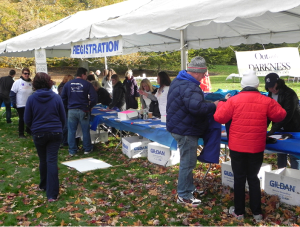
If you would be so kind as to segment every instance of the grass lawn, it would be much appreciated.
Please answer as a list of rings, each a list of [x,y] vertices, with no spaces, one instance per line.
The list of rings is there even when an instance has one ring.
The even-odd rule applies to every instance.
[[[0,225],[11,226],[21,225],[26,226],[30,225],[53,226],[73,225],[82,226],[92,225],[97,226],[101,225],[138,226],[146,225],[150,226],[157,225],[177,226],[188,225],[197,226],[220,225],[255,225],[249,207],[249,194],[246,195],[247,201],[246,218],[244,222],[239,222],[227,215],[229,206],[233,205],[233,190],[221,185],[221,164],[214,164],[205,180],[202,180],[208,165],[199,162],[194,172],[196,185],[205,190],[205,195],[202,199],[202,205],[197,208],[185,207],[176,203],[176,190],[179,164],[167,168],[150,163],[146,158],[130,159],[123,155],[120,147],[115,151],[118,140],[110,136],[108,144],[100,143],[95,146],[93,154],[85,155],[81,152],[71,158],[68,157],[68,152],[67,148],[59,150],[59,165],[60,197],[58,201],[53,203],[48,203],[45,192],[38,191],[39,175],[38,157],[31,136],[26,139],[19,139],[17,131],[18,127],[18,117],[13,109],[13,123],[8,125],[3,117],[4,107],[0,112],[0,159],[1,163],[0,172]],[[300,223],[299,214],[300,208],[279,203],[277,196],[269,196],[263,193],[262,201],[265,219],[260,225],[295,225]],[[112,165],[111,168],[81,173],[60,163],[64,161],[73,160],[87,157],[91,157],[102,160]],[[211,80],[214,91],[219,88],[226,89],[240,89],[240,84],[225,80],[228,74],[211,76]],[[265,155],[265,162],[271,163],[275,169],[276,155]],[[290,84],[295,87],[299,87],[297,83]],[[261,84],[259,90],[264,90]]]

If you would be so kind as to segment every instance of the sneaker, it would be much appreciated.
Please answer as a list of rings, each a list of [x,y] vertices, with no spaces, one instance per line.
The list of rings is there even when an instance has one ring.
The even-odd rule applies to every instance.
[[[57,200],[58,199],[54,199],[50,198],[49,200],[48,198],[48,202],[56,202]]]
[[[19,135],[19,138],[21,138],[25,139],[27,137],[24,135]]]
[[[72,157],[76,154],[73,154],[69,153],[69,156]]]
[[[244,214],[239,215],[235,214],[234,210],[235,212],[235,207],[233,206],[232,205],[229,209],[229,214],[230,214],[234,217],[239,220],[243,220],[244,218]]]
[[[93,149],[89,151],[84,151],[84,154],[90,154],[93,150]]]
[[[196,207],[200,205],[201,204],[201,200],[197,199],[194,197],[193,197],[190,199],[185,199],[179,196],[178,195],[177,202],[179,204],[183,204],[188,205],[194,207]]]
[[[204,195],[204,191],[202,190],[198,190],[196,187],[195,190],[191,193],[196,197],[202,197]]]
[[[259,215],[253,215],[253,219],[254,218],[256,222],[259,222],[263,220],[263,215],[261,214],[257,214]]]

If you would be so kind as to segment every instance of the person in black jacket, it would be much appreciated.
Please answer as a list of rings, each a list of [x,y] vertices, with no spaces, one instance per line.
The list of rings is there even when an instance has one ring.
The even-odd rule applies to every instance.
[[[138,107],[138,103],[136,99],[136,97],[139,97],[138,86],[136,80],[134,79],[132,70],[128,70],[125,74],[125,80],[123,81],[123,85],[125,89],[125,93],[126,109],[131,109],[129,108],[137,109]]]
[[[272,126],[270,131],[266,134],[269,136],[277,132],[300,132],[300,113],[299,100],[297,95],[294,90],[290,88],[285,84],[284,80],[280,79],[276,73],[269,73],[265,78],[265,89],[269,92],[268,96],[274,99],[286,110],[287,114],[284,120],[280,122],[276,123],[272,122]],[[277,154],[277,162],[278,168],[283,168],[287,166],[287,154]],[[289,155],[290,158],[291,168],[298,169],[298,163],[297,160],[299,159],[292,155]]]
[[[122,111],[126,110],[125,97],[125,89],[122,83],[120,82],[119,77],[117,74],[113,74],[111,78],[113,87],[113,96],[112,101],[109,105],[108,109],[112,109],[112,108],[116,107],[121,111]]]
[[[102,88],[99,82],[95,80],[94,80],[92,81],[91,82],[91,83],[96,91],[98,96],[98,102],[96,103],[100,103],[107,106],[111,103],[112,99],[111,99],[110,95],[106,89]]]
[[[0,80],[0,109],[2,105],[3,102],[6,108],[6,119],[7,123],[11,123],[11,105],[10,96],[9,98],[10,91],[14,82],[14,80],[13,79],[16,74],[16,71],[14,70],[10,70],[9,75],[4,77],[1,77]]]

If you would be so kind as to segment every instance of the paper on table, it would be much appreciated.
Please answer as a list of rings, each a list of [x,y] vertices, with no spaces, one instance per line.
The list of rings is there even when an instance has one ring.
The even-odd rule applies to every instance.
[[[166,125],[162,125],[158,124],[159,125],[152,125],[149,127],[154,128],[161,128],[166,127]]]
[[[270,135],[272,136],[268,136],[276,139],[281,139],[282,137],[282,135]]]
[[[85,172],[97,169],[101,169],[111,167],[111,165],[100,160],[99,160],[92,158],[84,158],[76,160],[64,162],[61,163],[65,165],[74,168],[80,172]]]

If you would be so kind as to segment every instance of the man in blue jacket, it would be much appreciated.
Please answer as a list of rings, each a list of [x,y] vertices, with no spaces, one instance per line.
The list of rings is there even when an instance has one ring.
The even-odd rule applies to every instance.
[[[203,92],[200,87],[200,81],[205,75],[207,71],[206,62],[204,58],[197,56],[189,63],[187,71],[182,70],[172,82],[169,90],[167,104],[167,129],[172,135],[177,142],[180,152],[180,165],[177,190],[178,196],[177,203],[190,205],[195,207],[201,204],[201,200],[194,197],[193,192],[197,191],[193,182],[193,170],[196,166],[197,158],[198,139],[203,136],[208,127],[208,118],[215,112],[218,101],[214,103],[205,102]]]
[[[91,83],[86,81],[87,77],[87,69],[81,67],[77,69],[76,78],[68,82],[64,85],[63,90],[61,96],[65,106],[67,106],[68,110],[68,135],[69,153],[72,157],[77,151],[77,147],[75,137],[76,132],[78,124],[80,123],[82,129],[83,139],[83,144],[84,154],[88,154],[92,151],[92,147],[90,135],[90,123],[89,125],[90,117],[90,112],[92,107],[96,105],[97,101],[97,94]]]

